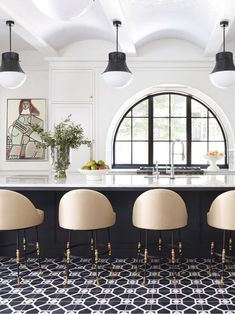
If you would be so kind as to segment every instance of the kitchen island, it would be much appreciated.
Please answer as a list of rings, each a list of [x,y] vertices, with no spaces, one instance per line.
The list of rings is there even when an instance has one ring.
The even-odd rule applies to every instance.
[[[117,220],[116,224],[112,229],[113,255],[119,257],[133,257],[136,253],[136,245],[138,237],[138,230],[132,226],[132,209],[135,199],[143,192],[149,189],[160,188],[165,188],[173,190],[180,194],[186,203],[189,218],[187,227],[182,230],[182,237],[185,249],[185,255],[192,257],[206,257],[209,253],[209,243],[211,239],[218,239],[219,246],[222,240],[220,231],[207,226],[206,219],[206,214],[214,198],[225,191],[235,189],[235,175],[228,173],[218,172],[218,174],[200,175],[182,175],[176,176],[174,180],[165,175],[159,177],[148,175],[138,175],[130,172],[112,173],[104,175],[101,180],[87,180],[85,175],[77,173],[69,173],[66,180],[55,180],[53,173],[41,172],[27,172],[1,172],[0,179],[0,188],[13,190],[21,193],[28,197],[35,205],[36,207],[44,210],[45,214],[45,220],[40,229],[42,252],[43,256],[62,256],[65,245],[66,236],[66,232],[58,226],[58,208],[59,202],[64,193],[73,189],[93,189],[99,191],[108,197],[117,215]],[[3,244],[15,239],[15,232],[1,232],[0,243]],[[73,237],[75,241],[84,242],[88,242],[88,235],[85,231],[78,233],[74,233]],[[151,232],[149,239],[154,244],[153,248],[157,246],[158,233]],[[0,255],[14,255],[14,249],[6,248],[1,248]],[[90,254],[85,247],[75,250],[74,254],[85,255]],[[163,234],[163,242],[167,243],[170,235],[167,232]],[[103,233],[100,231],[99,240],[103,239]],[[165,249],[170,250],[166,244]],[[178,235],[176,231],[176,241]],[[33,231],[29,232],[34,235]]]

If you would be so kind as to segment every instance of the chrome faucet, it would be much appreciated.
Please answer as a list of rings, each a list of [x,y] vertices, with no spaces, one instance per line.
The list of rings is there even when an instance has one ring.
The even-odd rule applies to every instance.
[[[174,159],[175,151],[174,153],[175,144],[176,142],[180,142],[182,147],[182,152],[180,153],[178,153],[178,155],[182,155],[182,159],[183,161],[185,157],[184,148],[184,144],[182,140],[178,139],[177,139],[172,142],[171,151],[171,164],[170,175],[170,179],[175,179],[174,163]]]

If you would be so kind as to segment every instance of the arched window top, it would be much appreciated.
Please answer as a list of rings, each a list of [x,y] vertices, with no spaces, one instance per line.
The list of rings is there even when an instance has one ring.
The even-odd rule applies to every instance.
[[[113,145],[113,168],[137,168],[142,165],[149,166],[155,165],[156,159],[159,164],[165,166],[170,164],[170,159],[171,146],[174,140],[181,139],[184,143],[186,159],[182,160],[180,155],[176,155],[181,146],[175,144],[175,164],[187,166],[196,166],[207,167],[207,161],[204,156],[207,152],[216,150],[223,153],[224,157],[218,162],[222,167],[227,167],[227,147],[225,134],[220,122],[213,112],[209,109],[207,105],[190,95],[177,92],[163,92],[145,97],[129,108],[120,121],[115,133]]]

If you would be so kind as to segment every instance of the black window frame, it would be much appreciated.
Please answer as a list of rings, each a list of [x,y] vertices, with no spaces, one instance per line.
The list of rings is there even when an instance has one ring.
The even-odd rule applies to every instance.
[[[154,141],[153,136],[153,126],[154,122],[153,107],[153,101],[154,97],[164,95],[168,95],[170,100],[171,95],[177,95],[186,97],[186,135],[187,155],[187,159],[186,164],[176,164],[176,166],[197,167],[205,168],[208,166],[205,159],[205,164],[192,164],[191,156],[192,148],[192,142],[207,142],[207,152],[209,149],[209,143],[214,141],[208,139],[203,141],[198,141],[192,140],[192,118],[196,118],[191,116],[192,100],[195,100],[207,109],[207,116],[202,118],[207,118],[207,132],[209,132],[209,119],[214,117],[220,127],[224,139],[220,141],[224,143],[225,153],[225,160],[224,164],[219,164],[220,168],[228,168],[227,149],[227,138],[221,123],[212,110],[203,102],[192,95],[179,92],[162,92],[160,93],[152,94],[147,96],[143,98],[137,102],[130,108],[126,111],[119,123],[116,129],[113,142],[113,161],[112,168],[122,169],[129,168],[138,168],[141,166],[147,166],[151,167],[155,165],[155,163],[153,160],[153,145]],[[137,106],[142,102],[147,100],[148,102],[148,164],[116,164],[115,159],[115,145],[118,132],[121,125],[123,121],[130,112],[131,124],[133,120],[132,112],[133,108]],[[132,163],[133,149],[131,144],[131,161]],[[133,143],[132,134],[131,140],[126,141]],[[161,166],[166,166],[166,164],[158,164]],[[169,119],[171,119],[171,113],[169,113]],[[171,138],[168,143],[172,142]],[[131,133],[133,131],[131,125]],[[116,141],[120,143],[120,140]],[[214,142],[220,142],[219,140]],[[200,119],[200,117],[197,118]]]

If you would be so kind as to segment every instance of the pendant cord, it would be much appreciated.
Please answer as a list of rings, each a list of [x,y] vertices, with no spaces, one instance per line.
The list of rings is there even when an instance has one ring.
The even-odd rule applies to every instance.
[[[12,49],[11,42],[11,28],[12,26],[10,22],[9,25],[9,41],[10,53]]]
[[[223,25],[223,52],[225,52],[225,27],[226,27],[224,23]]]
[[[118,24],[116,24],[116,52],[118,52]]]

